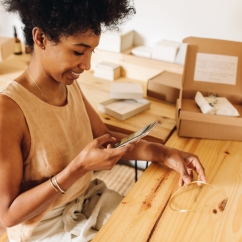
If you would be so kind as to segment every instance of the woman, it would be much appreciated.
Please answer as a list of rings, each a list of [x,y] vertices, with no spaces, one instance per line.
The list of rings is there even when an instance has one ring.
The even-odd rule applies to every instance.
[[[90,70],[90,61],[92,53],[99,43],[101,28],[114,29],[135,12],[128,0],[31,0],[17,0],[9,1],[2,1],[8,11],[18,12],[24,25],[24,32],[27,44],[32,50],[31,62],[21,76],[6,85],[1,89],[0,98],[0,185],[1,203],[0,210],[1,224],[6,227],[10,241],[90,241],[120,201],[121,197],[117,194],[105,188],[104,184],[99,181],[91,182],[93,170],[110,170],[120,158],[129,159],[148,160],[164,164],[180,173],[179,185],[188,184],[192,179],[191,175],[193,170],[197,173],[200,180],[206,181],[204,170],[198,158],[193,155],[166,147],[160,144],[149,142],[142,140],[117,149],[112,149],[112,144],[126,135],[108,130],[82,93],[76,81],[84,70]]]

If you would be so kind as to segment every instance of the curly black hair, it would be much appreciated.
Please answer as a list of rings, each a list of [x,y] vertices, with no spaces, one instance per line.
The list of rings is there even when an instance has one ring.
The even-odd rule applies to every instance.
[[[125,22],[135,11],[129,0],[30,0],[0,0],[0,1],[8,12],[18,13],[24,26],[23,28],[26,44],[33,50],[32,28],[37,27],[41,28],[51,41],[58,43],[61,36],[70,36],[75,34],[84,33],[88,30],[92,30],[94,34],[99,35],[101,32],[100,26],[104,27],[109,30],[119,30],[119,25]]]

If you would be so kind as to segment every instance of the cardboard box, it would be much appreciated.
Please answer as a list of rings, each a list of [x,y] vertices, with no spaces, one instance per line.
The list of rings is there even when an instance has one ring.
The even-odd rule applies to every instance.
[[[120,77],[121,75],[121,69],[120,65],[114,63],[108,62],[102,62],[98,64],[97,64],[94,69],[94,76],[96,77],[103,78],[109,80],[114,80]]]
[[[14,38],[0,37],[0,61],[3,61],[4,60],[9,56],[14,53]]]
[[[137,83],[129,83],[115,82],[111,84],[110,91],[110,98],[123,99],[142,99],[143,97],[143,92],[142,85]]]
[[[132,47],[133,46],[134,32],[135,31],[130,31],[126,32],[120,33],[109,32],[103,33],[101,36],[99,44],[97,48],[103,50],[115,52],[117,52],[119,53],[124,51]]]
[[[161,100],[167,102],[171,103],[176,104],[177,100],[179,97],[180,91],[182,84],[182,75],[180,74],[164,71],[158,75],[148,80],[147,89],[147,96],[150,96]]]
[[[177,103],[177,111],[176,116],[178,136],[201,138],[242,141],[242,69],[242,42],[237,42],[212,39],[189,37],[184,40],[188,45],[182,83],[182,87],[179,99]],[[200,109],[194,100],[197,91],[201,92],[203,96],[208,96],[211,94],[216,94],[221,97],[226,97],[238,111],[240,115],[239,117],[232,117],[201,113]]]
[[[150,101],[143,99],[136,100],[132,99],[110,99],[108,100],[98,104],[98,110],[102,112],[107,114],[119,120],[124,120],[150,108]]]

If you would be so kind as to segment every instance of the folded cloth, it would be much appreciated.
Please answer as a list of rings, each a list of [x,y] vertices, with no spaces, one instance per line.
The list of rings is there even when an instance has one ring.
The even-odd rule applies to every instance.
[[[106,186],[101,180],[95,179],[90,185],[85,194],[69,204],[65,209],[63,213],[63,219],[65,226],[65,230],[73,235],[77,236],[76,241],[73,237],[72,241],[86,242],[91,240],[104,224],[121,201],[123,197],[121,195],[114,191],[106,188]]]
[[[71,202],[60,207],[56,208],[49,212],[36,228],[32,237],[27,241],[32,242],[88,242],[92,240],[96,234],[107,220],[118,205],[122,201],[123,197],[115,191],[108,189],[103,181],[95,178],[90,184],[85,193],[81,195]],[[10,240],[10,242],[16,242],[11,240]]]
[[[206,97],[204,98],[202,94],[199,92],[197,92],[195,98],[196,103],[197,103],[200,108],[202,112],[202,113],[206,113],[219,115],[228,116],[240,116],[236,108],[229,102],[227,98],[223,97]]]

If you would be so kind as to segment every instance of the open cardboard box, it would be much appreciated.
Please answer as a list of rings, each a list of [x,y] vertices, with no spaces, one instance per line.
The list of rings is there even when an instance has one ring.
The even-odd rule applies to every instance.
[[[233,140],[242,141],[242,56],[242,42],[237,42],[221,40],[201,38],[190,37],[183,40],[183,42],[188,44],[182,82],[182,87],[179,98],[177,102],[177,109],[176,116],[178,135],[184,137],[206,138],[210,139]],[[208,96],[211,94],[216,94],[221,97],[226,97],[233,105],[236,108],[240,115],[239,117],[232,117],[201,113],[200,109],[195,102],[195,96],[197,91],[200,91],[204,96]]]
[[[176,104],[180,92],[182,80],[182,75],[180,74],[170,72],[166,71],[164,71],[154,77],[153,77],[148,80],[147,89],[147,96],[149,96],[174,104]]]

